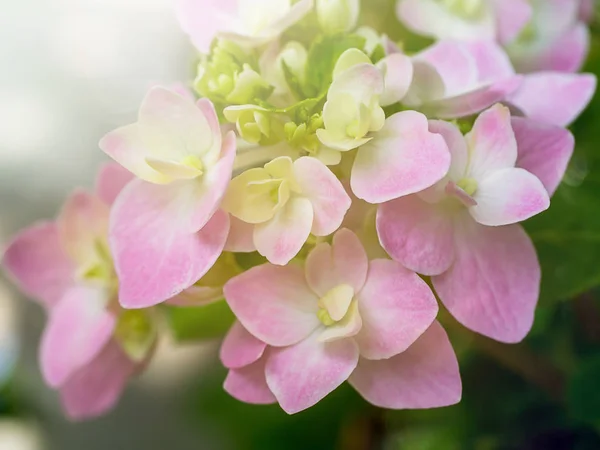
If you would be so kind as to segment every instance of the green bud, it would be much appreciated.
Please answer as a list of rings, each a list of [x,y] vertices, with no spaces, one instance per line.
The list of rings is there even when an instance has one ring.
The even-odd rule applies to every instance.
[[[350,31],[356,26],[358,19],[360,7],[359,0],[316,0],[316,9],[318,16],[319,23],[321,27],[326,33],[333,34]]]

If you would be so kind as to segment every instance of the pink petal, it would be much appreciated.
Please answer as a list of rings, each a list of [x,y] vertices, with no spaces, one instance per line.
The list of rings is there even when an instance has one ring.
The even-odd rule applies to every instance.
[[[78,265],[85,265],[94,260],[98,244],[105,242],[108,236],[108,227],[110,207],[96,196],[81,190],[77,190],[67,199],[60,212],[57,223],[65,250]]]
[[[465,136],[470,150],[470,177],[479,179],[496,170],[513,167],[517,159],[517,145],[511,123],[510,111],[502,105],[496,105],[482,113],[476,120],[471,132]]]
[[[497,21],[498,33],[498,40],[503,44],[508,43],[517,37],[531,19],[533,11],[532,7],[527,0],[492,0],[492,4],[494,9],[494,13]]]
[[[440,134],[444,139],[447,145],[451,155],[451,163],[448,175],[451,179],[459,179],[464,176],[467,168],[469,156],[467,145],[465,138],[457,127],[457,126],[449,122],[438,120],[431,120],[429,123],[429,132]]]
[[[368,359],[386,359],[404,351],[429,327],[436,317],[438,310],[437,302],[431,290],[419,276],[396,262],[382,259],[371,261],[367,280],[365,286],[357,296],[360,314],[363,324],[361,331],[355,338],[359,346],[361,356]]]
[[[252,404],[269,404],[276,403],[276,398],[270,390],[266,380],[265,370],[266,358],[263,358],[258,361],[248,366],[237,369],[230,369],[224,383],[224,389],[233,397],[241,401]]]
[[[450,164],[450,154],[444,140],[440,135],[429,132],[427,119],[423,114],[413,111],[406,111],[395,114],[387,119],[384,127],[370,142],[359,149],[352,171],[351,180],[351,187],[356,196],[370,203],[377,204],[424,190],[442,179],[448,171]]]
[[[462,388],[457,358],[446,333],[437,320],[413,345],[404,352],[389,359],[376,361],[361,359],[357,368],[349,379],[350,384],[369,402],[380,407],[392,409],[419,409],[441,407],[456,404],[461,400]]]
[[[112,409],[118,401],[128,381],[135,373],[137,365],[130,360],[115,341],[110,341],[96,358],[76,373],[61,387],[60,392],[62,403],[69,417],[74,420],[85,420],[100,416]]]
[[[134,176],[127,170],[118,164],[114,163],[105,163],[99,171],[96,181],[95,194],[108,205],[112,205],[116,199],[118,195],[129,182],[134,179]]]
[[[378,63],[378,67],[383,69],[385,86],[384,91],[380,99],[380,104],[383,106],[391,105],[400,101],[405,97],[411,85],[413,78],[413,67],[411,59],[407,56],[401,53],[393,53]]]
[[[103,290],[85,287],[75,287],[68,290],[62,300],[51,310],[48,323],[43,335],[40,348],[40,357],[43,374],[46,381],[51,387],[58,387],[63,385],[74,372],[88,364],[100,353],[111,337],[116,323],[116,317],[105,308],[109,300]]]
[[[350,207],[351,201],[343,186],[331,170],[317,159],[308,157],[302,157],[294,162],[294,173],[304,197],[308,198],[312,204],[314,215],[311,233],[317,236],[326,236],[332,233],[340,227],[346,213]]]
[[[274,346],[283,346],[295,344],[308,336],[320,323],[317,317],[318,305],[318,300],[308,287],[305,280],[303,271],[299,266],[293,265],[283,267],[267,264],[255,267],[230,280],[224,287],[225,298],[238,319],[249,332],[260,340]]]
[[[546,189],[540,180],[534,175],[521,168],[510,168],[497,171],[479,182],[477,190],[473,198],[478,203],[469,209],[472,216],[475,220],[483,225],[492,226],[499,226],[517,223],[525,220],[546,210],[550,205],[550,200]]]
[[[516,106],[532,119],[563,127],[568,125],[574,121],[588,105],[596,89],[596,76],[591,74],[573,74],[553,72],[541,72],[526,76],[519,90],[509,98],[510,102]]]
[[[457,229],[456,238],[456,259],[454,265],[446,272],[431,279],[441,300],[453,316],[467,328],[501,342],[512,343],[521,341],[528,333],[533,323],[534,313],[539,294],[541,273],[534,246],[522,227],[515,225],[500,227],[488,227],[479,225],[466,216]]]
[[[256,248],[254,244],[254,225],[246,223],[235,217],[230,214],[230,232],[225,247],[225,251],[240,253],[248,253],[256,251]]]
[[[474,60],[477,68],[477,78],[478,82],[483,84],[494,83],[510,77],[514,75],[515,71],[509,58],[503,48],[493,41],[483,40],[467,42],[462,43],[468,51],[470,55]],[[509,0],[509,2],[523,4],[524,0]],[[505,2],[507,0],[499,0]]]
[[[535,67],[538,71],[542,70],[564,72],[576,72],[580,70],[589,52],[590,42],[590,34],[589,30],[585,24],[579,23],[563,34],[560,38],[553,42],[547,52],[539,57],[539,62]]]
[[[59,301],[73,282],[75,274],[75,266],[64,250],[58,229],[54,222],[43,222],[24,230],[14,237],[5,250],[2,262],[8,273],[18,286],[28,295],[40,301],[47,307],[51,307]]]
[[[196,232],[191,224],[194,220],[188,216],[193,209],[198,189],[195,182],[181,182],[168,185],[156,185],[137,180],[127,186],[113,207],[110,232],[111,248],[120,282],[119,300],[122,306],[128,308],[140,308],[152,306],[173,297],[194,284],[211,268],[222,251],[229,231],[228,215],[219,210],[201,230]]]
[[[392,258],[411,270],[428,276],[441,274],[449,268],[454,259],[453,223],[452,218],[444,214],[436,205],[427,203],[416,196],[409,196],[383,204],[379,208],[377,216],[377,229],[380,241],[383,247]]]
[[[275,349],[271,350],[266,365],[266,373],[267,383],[283,410],[290,414],[296,413],[313,406],[347,380],[356,367],[359,357],[358,348],[353,339],[344,339],[333,342],[322,343],[317,340],[319,330],[307,338],[293,346]]]
[[[176,11],[178,20],[183,31],[189,35],[193,43],[200,52],[205,53],[209,53],[211,44],[217,33],[228,30],[231,26],[232,19],[236,16],[238,0],[177,0],[176,5]]]
[[[426,110],[433,116],[444,119],[449,119],[465,117],[480,112],[494,104],[504,100],[518,89],[522,82],[522,77],[518,75],[514,76],[457,96],[443,99],[438,101],[431,102],[426,105]]]
[[[254,235],[254,243],[259,253],[267,258],[272,264],[285,265],[296,256],[309,237],[313,223],[313,208],[309,199],[302,197],[291,197],[286,205],[277,212],[274,218],[267,222],[255,226]]]
[[[199,307],[214,303],[220,300],[223,300],[223,293],[222,288],[216,287],[207,287],[194,284],[190,287],[174,297],[166,300],[165,304],[172,306],[183,307]]]
[[[518,143],[518,155],[517,166],[530,172],[540,179],[551,196],[554,193],[563,178],[574,149],[575,141],[573,135],[567,130],[561,127],[546,124],[523,118],[514,117],[511,122]]]
[[[334,235],[332,247],[326,243],[319,244],[308,256],[306,262],[306,279],[310,287],[319,297],[323,297],[329,290],[341,284],[347,284],[353,287],[356,294],[361,290],[367,277],[368,265],[367,255],[363,246],[355,234],[347,229],[342,229]]]
[[[259,340],[252,335],[242,326],[240,322],[235,322],[231,329],[230,329],[223,342],[220,349],[220,359],[224,366],[230,369],[237,369],[242,368],[254,363],[260,359],[265,351],[266,347],[265,343]]]

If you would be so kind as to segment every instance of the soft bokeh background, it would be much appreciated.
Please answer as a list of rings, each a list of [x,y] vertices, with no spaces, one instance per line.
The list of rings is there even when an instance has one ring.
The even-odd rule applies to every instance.
[[[176,345],[166,337],[148,371],[130,387],[118,408],[106,417],[84,424],[70,424],[63,417],[55,394],[43,386],[37,362],[37,346],[44,319],[41,309],[22,298],[6,280],[0,278],[0,450],[114,450],[282,449],[499,450],[600,450],[600,304],[597,289],[600,281],[600,101],[599,97],[573,128],[578,141],[577,152],[562,188],[555,196],[551,210],[527,224],[538,249],[544,270],[543,293],[533,332],[523,345],[511,346],[496,344],[452,326],[453,321],[443,317],[460,358],[465,389],[463,402],[456,407],[424,412],[383,412],[367,405],[345,385],[316,407],[290,418],[275,407],[246,406],[227,397],[220,388],[224,374],[216,360],[216,341]],[[169,0],[20,0],[3,2],[0,18],[0,249],[16,230],[40,219],[53,217],[63,199],[75,185],[91,187],[95,170],[104,158],[96,143],[105,132],[132,120],[148,85],[186,79],[192,73],[193,51],[177,26]],[[400,32],[390,8],[391,0],[363,0],[371,8],[366,17],[388,20]],[[180,317],[180,337],[193,336],[203,313]],[[600,46],[597,29],[588,71],[600,72]],[[220,329],[205,321],[203,326],[214,331]]]

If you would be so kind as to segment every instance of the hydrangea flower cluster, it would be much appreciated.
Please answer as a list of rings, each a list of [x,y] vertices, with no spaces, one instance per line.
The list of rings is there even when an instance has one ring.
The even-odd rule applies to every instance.
[[[248,403],[277,403],[290,414],[310,408],[347,380],[371,404],[393,409],[441,407],[459,402],[462,390],[457,359],[447,335],[437,319],[439,302],[466,328],[503,343],[519,343],[531,329],[542,277],[535,249],[520,223],[546,210],[573,153],[574,138],[566,128],[584,110],[595,90],[595,76],[577,73],[587,53],[590,4],[585,0],[398,0],[397,17],[407,29],[435,40],[414,54],[376,29],[361,25],[360,0],[177,0],[177,16],[200,55],[193,93],[182,87],[152,87],[141,104],[136,122],[112,131],[101,139],[100,148],[115,161],[102,168],[94,194],[78,190],[69,198],[56,221],[37,224],[16,236],[4,253],[4,266],[18,285],[47,309],[49,318],[40,349],[41,368],[48,385],[59,391],[67,413],[76,420],[102,414],[114,406],[128,381],[148,364],[161,333],[161,305],[199,306],[224,300],[238,319],[222,343],[221,362],[230,370],[223,387],[233,396]],[[250,253],[250,267],[238,263],[242,253]]]

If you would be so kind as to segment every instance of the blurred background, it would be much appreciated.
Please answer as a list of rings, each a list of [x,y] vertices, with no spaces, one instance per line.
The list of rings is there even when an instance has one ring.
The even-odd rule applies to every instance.
[[[160,450],[280,449],[509,450],[600,450],[600,294],[596,291],[600,278],[600,101],[598,97],[573,128],[578,143],[574,160],[551,210],[526,225],[538,248],[544,271],[542,297],[533,332],[523,345],[503,346],[452,327],[448,332],[461,359],[465,400],[455,407],[432,411],[384,412],[368,405],[345,385],[316,407],[290,418],[275,406],[259,407],[244,405],[228,397],[221,389],[224,373],[216,359],[217,339],[195,344],[182,321],[179,336],[164,339],[148,371],[130,386],[117,409],[102,419],[76,425],[64,419],[55,393],[43,385],[37,362],[37,345],[45,318],[41,308],[23,298],[5,279],[0,278],[0,450]],[[193,52],[175,20],[169,0],[21,0],[3,3],[0,24],[0,249],[17,230],[43,218],[52,218],[66,195],[76,186],[91,187],[97,166],[106,159],[96,146],[103,133],[132,120],[148,85],[185,80],[192,74]],[[588,71],[600,72],[600,45],[596,29]],[[203,319],[186,316],[188,331]],[[379,16],[395,20],[392,14],[373,8]]]

